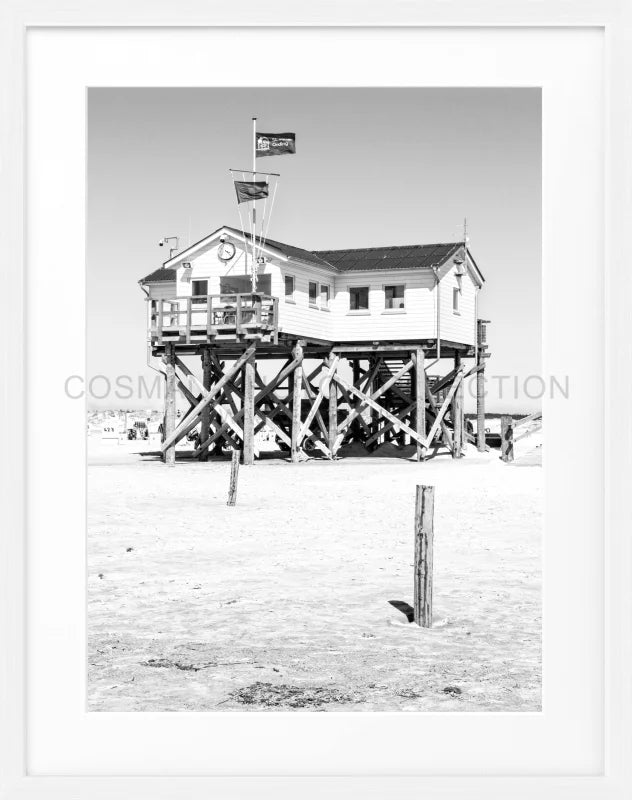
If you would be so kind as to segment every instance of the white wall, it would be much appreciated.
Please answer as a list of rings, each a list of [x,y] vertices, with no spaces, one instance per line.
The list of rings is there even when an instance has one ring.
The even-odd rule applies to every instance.
[[[218,256],[219,241],[215,245],[191,260],[191,280],[185,280],[185,270],[181,266],[177,270],[177,297],[190,297],[192,292],[192,280],[208,280],[208,294],[220,294],[220,277],[228,275],[248,275],[249,271],[246,267],[246,259],[243,248],[236,241],[236,254],[230,261],[226,262],[221,260]],[[267,263],[262,272],[271,273],[273,264]],[[250,255],[247,262],[250,263]]]
[[[456,268],[453,266],[440,273],[440,335],[441,339],[468,344],[476,344],[476,298],[477,288],[469,272],[458,279],[456,272]],[[453,309],[453,289],[459,289],[459,313],[455,313]]]
[[[432,270],[390,270],[340,274],[314,266],[269,255],[262,273],[271,275],[271,293],[278,298],[280,332],[330,341],[416,340],[436,338],[437,299],[436,280]],[[459,286],[454,264],[447,264],[440,272],[441,284],[440,299],[441,311],[440,338],[474,345],[476,338],[476,286],[469,272],[460,280],[459,314],[454,314],[452,289]],[[229,263],[217,258],[219,243],[190,261],[192,267],[190,280],[184,280],[184,268],[178,267],[176,280],[171,284],[150,284],[151,297],[191,297],[193,280],[207,279],[209,294],[219,294],[221,275],[247,275],[243,246],[236,242],[237,253]],[[385,285],[405,285],[405,308],[403,312],[385,309]],[[354,286],[369,286],[369,313],[350,311],[349,289]],[[294,276],[295,286],[293,303],[285,299],[285,274]],[[319,284],[316,306],[309,306],[308,287],[310,280]],[[329,309],[323,309],[319,289],[324,283],[330,287]]]
[[[336,293],[333,307],[335,320],[334,325],[336,341],[369,341],[373,340],[433,338],[435,334],[434,274],[430,271],[412,270],[391,271],[349,273],[336,276]],[[384,285],[405,285],[405,308],[403,312],[386,310]],[[356,286],[369,286],[369,313],[350,311],[350,300],[349,289]]]
[[[334,318],[333,307],[335,275],[331,272],[295,262],[287,262],[280,265],[275,292],[279,299],[279,319],[280,331],[331,341],[334,336]],[[294,302],[286,300],[285,295],[285,275],[294,276]],[[328,309],[321,303],[320,292],[321,285],[330,286],[330,300]],[[309,306],[309,282],[315,282],[318,287],[316,306]],[[273,277],[273,289],[276,282]]]
[[[176,283],[175,282],[160,282],[147,284],[146,287],[149,292],[151,299],[175,299],[176,295]]]

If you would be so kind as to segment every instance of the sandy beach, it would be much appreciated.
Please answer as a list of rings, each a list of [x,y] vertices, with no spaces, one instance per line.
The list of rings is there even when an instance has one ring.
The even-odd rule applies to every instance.
[[[541,707],[541,568],[542,472],[533,442],[515,467],[501,463],[495,450],[483,455],[468,446],[465,459],[454,461],[446,454],[423,464],[405,459],[369,457],[292,464],[281,458],[262,461],[240,470],[237,506],[226,507],[230,461],[179,462],[171,469],[140,450],[152,447],[140,442],[104,442],[90,436],[88,482],[88,709],[96,711],[272,711],[538,711]],[[413,520],[415,485],[436,485],[433,629],[419,628],[388,603],[391,599],[412,603]]]

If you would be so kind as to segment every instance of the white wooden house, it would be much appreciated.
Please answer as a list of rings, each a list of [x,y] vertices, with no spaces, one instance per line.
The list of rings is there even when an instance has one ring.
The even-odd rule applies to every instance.
[[[475,346],[477,341],[477,298],[485,280],[463,242],[323,251],[309,251],[269,239],[263,248],[258,269],[257,295],[263,298],[263,309],[253,307],[249,269],[251,254],[251,240],[236,229],[225,226],[170,258],[163,266],[139,281],[149,300],[149,325],[153,344],[173,341],[184,345],[242,336],[276,343],[279,339],[299,338],[322,343],[427,342]]]

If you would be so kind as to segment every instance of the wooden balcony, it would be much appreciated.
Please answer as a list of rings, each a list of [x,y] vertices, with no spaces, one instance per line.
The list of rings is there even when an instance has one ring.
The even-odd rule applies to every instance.
[[[278,298],[261,294],[218,294],[192,297],[183,297],[172,300],[152,300],[150,330],[152,345],[163,345],[167,343],[190,345],[221,342],[257,341],[278,344]]]

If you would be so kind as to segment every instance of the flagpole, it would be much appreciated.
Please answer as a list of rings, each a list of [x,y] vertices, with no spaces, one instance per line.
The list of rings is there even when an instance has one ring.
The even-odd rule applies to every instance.
[[[253,238],[252,245],[252,265],[251,282],[253,294],[256,290],[257,286],[257,268],[255,248],[256,234],[256,209],[255,205],[256,201],[253,200],[252,207],[252,234]],[[256,182],[256,126],[257,118],[253,116],[252,121],[253,133],[252,131],[253,141],[253,167],[254,179]]]

